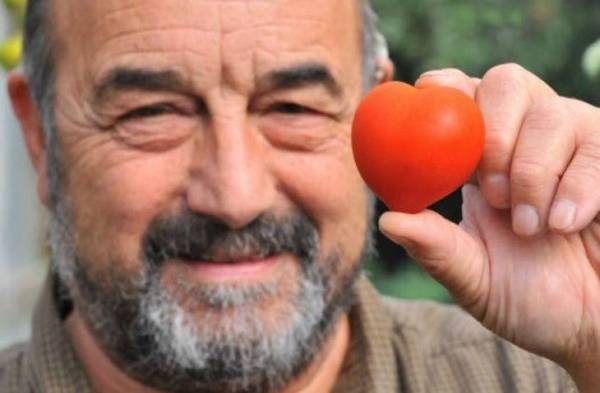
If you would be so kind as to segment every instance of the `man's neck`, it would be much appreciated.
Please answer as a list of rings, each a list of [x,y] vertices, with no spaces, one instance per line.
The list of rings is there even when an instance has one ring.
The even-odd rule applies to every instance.
[[[128,376],[114,365],[99,346],[78,312],[76,307],[65,321],[65,327],[72,340],[76,352],[96,392],[101,393],[118,393],[126,391],[132,393],[162,393],[159,391],[145,386]],[[321,352],[303,374],[283,389],[280,393],[326,393],[331,392],[335,385],[350,345],[350,326],[348,317],[345,313],[338,321],[330,338],[326,343]]]

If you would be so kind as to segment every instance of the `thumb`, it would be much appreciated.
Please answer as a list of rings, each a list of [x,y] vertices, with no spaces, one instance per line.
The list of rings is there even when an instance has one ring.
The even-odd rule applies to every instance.
[[[459,303],[468,308],[475,305],[484,297],[486,262],[482,248],[477,240],[460,227],[432,211],[427,210],[417,214],[408,214],[396,212],[385,213],[379,220],[379,225],[381,232],[394,242],[404,247],[407,251],[432,277],[438,281],[450,291]]]

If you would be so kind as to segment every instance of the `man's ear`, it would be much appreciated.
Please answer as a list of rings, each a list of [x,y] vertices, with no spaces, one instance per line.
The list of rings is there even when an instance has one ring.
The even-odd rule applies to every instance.
[[[36,104],[31,94],[29,84],[23,73],[19,72],[14,72],[9,75],[8,82],[8,91],[11,101],[13,110],[20,123],[23,138],[27,148],[28,154],[37,175],[37,190],[40,201],[47,206],[49,205],[49,191],[47,169],[47,160],[46,143],[44,131],[40,113]]]
[[[376,74],[377,84],[380,84],[392,81],[394,77],[395,67],[392,61],[386,56],[386,57],[377,61],[376,68]]]

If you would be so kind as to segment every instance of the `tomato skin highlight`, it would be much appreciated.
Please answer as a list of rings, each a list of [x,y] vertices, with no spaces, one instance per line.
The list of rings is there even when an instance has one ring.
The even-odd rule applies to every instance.
[[[391,210],[408,213],[417,213],[450,194],[467,181],[475,170],[481,158],[485,139],[485,129],[483,117],[475,101],[457,89],[439,86],[419,89],[401,82],[388,82],[373,89],[363,100],[357,109],[352,126],[352,145],[354,157],[360,174],[371,189]]]

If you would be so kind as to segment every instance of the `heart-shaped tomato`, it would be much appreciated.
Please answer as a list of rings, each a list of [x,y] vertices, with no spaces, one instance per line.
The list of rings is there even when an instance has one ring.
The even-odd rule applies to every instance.
[[[367,95],[358,108],[353,122],[352,143],[355,160],[361,175],[373,191],[391,210],[412,213],[416,213],[449,194],[466,182],[475,169],[482,155],[485,136],[485,129],[482,114],[473,100],[459,90],[447,87],[434,87],[419,89],[401,82],[390,82],[379,86]]]

